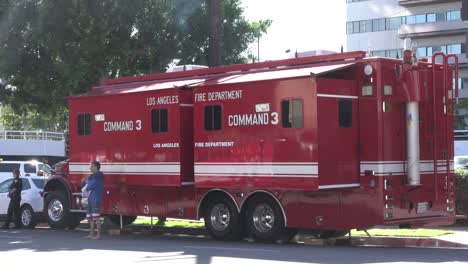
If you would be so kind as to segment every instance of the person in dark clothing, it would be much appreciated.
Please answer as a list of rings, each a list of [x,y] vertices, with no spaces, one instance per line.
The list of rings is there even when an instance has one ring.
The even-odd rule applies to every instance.
[[[12,219],[15,224],[15,229],[21,228],[20,215],[20,204],[21,200],[22,182],[20,178],[20,173],[18,169],[13,170],[13,175],[14,179],[9,187],[9,192],[8,196],[10,197],[10,201],[7,214],[7,218],[2,228],[5,229],[9,229],[10,223]]]

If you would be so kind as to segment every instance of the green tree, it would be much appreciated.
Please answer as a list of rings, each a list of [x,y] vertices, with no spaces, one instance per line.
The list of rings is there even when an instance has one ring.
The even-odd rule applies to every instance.
[[[268,29],[272,22],[271,20],[263,20],[255,22],[249,22],[243,15],[244,9],[242,8],[240,0],[222,0],[222,6],[224,23],[223,27],[222,64],[236,64],[248,62],[248,57],[246,53],[249,45],[257,40],[258,37],[267,32]],[[179,59],[181,64],[197,64],[208,65],[209,31],[208,7],[207,0],[204,0],[202,3],[188,19],[185,24],[182,44],[182,48]]]
[[[207,64],[208,32],[208,22],[206,4],[205,0],[138,0],[86,0],[0,0],[7,7],[0,10],[0,91],[0,100],[4,105],[8,105],[17,118],[23,118],[22,126],[26,128],[27,116],[43,115],[46,120],[54,120],[52,127],[62,130],[67,127],[66,115],[67,97],[88,92],[90,87],[98,85],[103,79],[165,71],[168,64],[178,59],[183,63]],[[242,15],[243,11],[238,0],[223,0],[223,7],[225,11],[224,64],[238,63],[246,61],[243,53],[259,33],[266,31],[245,20]],[[4,123],[6,128],[12,128],[9,122]],[[37,128],[45,128],[42,122]]]

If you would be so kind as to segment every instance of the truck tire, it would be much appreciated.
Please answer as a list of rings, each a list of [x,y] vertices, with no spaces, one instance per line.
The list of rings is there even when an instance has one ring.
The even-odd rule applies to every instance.
[[[287,241],[292,238],[293,230],[295,229],[290,229],[291,233],[285,228],[283,216],[281,209],[276,202],[269,198],[264,196],[259,196],[248,205],[246,213],[246,222],[249,233],[256,241],[265,242],[274,242],[278,240]]]
[[[224,196],[217,196],[212,199],[211,198],[205,208],[204,219],[206,228],[212,237],[218,240],[231,241],[235,240],[239,240],[242,236],[242,222],[239,214],[235,205],[232,200]]]
[[[112,215],[107,217],[106,217],[112,225],[116,226],[120,226],[120,216],[118,215]],[[122,222],[123,226],[129,225],[133,223],[136,219],[138,217],[134,216],[122,216]]]
[[[33,229],[36,225],[36,221],[32,207],[29,205],[26,204],[21,207],[20,216],[21,224],[23,228]]]
[[[47,195],[45,202],[45,211],[48,223],[49,226],[54,229],[64,229],[69,225],[68,220],[70,217],[69,207],[67,199],[64,192],[54,191]]]

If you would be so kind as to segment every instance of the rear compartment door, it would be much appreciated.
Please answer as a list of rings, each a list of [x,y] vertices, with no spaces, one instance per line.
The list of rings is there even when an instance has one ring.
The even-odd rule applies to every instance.
[[[356,82],[346,80],[318,79],[318,92],[317,96],[318,108],[318,116],[319,180],[319,189],[327,189],[357,187],[359,182],[359,158],[358,145],[359,125],[357,112],[358,108],[358,98],[355,94],[356,88]]]

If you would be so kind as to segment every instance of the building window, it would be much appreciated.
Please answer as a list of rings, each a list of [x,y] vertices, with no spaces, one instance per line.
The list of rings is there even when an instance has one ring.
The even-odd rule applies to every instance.
[[[86,136],[91,134],[91,115],[88,113],[84,113],[86,114],[78,114],[78,135],[81,136]]]
[[[464,44],[447,44],[449,45],[444,45],[438,46],[440,45],[425,47],[419,47],[417,50],[417,55],[420,57],[428,57],[432,56],[434,52],[442,51],[443,52],[449,54],[460,54],[463,52],[464,48]]]
[[[219,105],[215,105],[211,106],[205,106],[204,110],[205,122],[205,130],[211,131],[214,130],[221,130],[222,126],[222,115],[221,106]]]
[[[372,20],[373,28],[372,26],[372,31],[384,31],[385,29],[385,19],[376,19]]]
[[[451,11],[447,12],[447,19],[448,21],[455,20],[460,20],[461,18],[461,14],[460,10],[455,10],[457,11]]]
[[[429,23],[436,22],[436,15],[433,13],[429,14],[427,14],[427,22]]]
[[[304,124],[303,101],[302,99],[292,99],[288,100],[283,100],[281,104],[282,114],[282,127],[287,128],[303,128]]]
[[[347,33],[349,34],[370,32],[374,32],[388,30],[397,30],[401,24],[413,24],[428,23],[461,19],[461,10],[454,10],[452,11],[437,13],[432,13],[412,15],[407,16],[395,17],[376,19],[357,21],[351,21],[347,22]]]
[[[353,21],[353,33],[360,33],[360,29],[359,26],[360,25],[359,21],[355,21],[354,23]]]
[[[446,13],[438,13],[434,14],[436,15],[436,22],[445,21],[446,21]]]
[[[168,132],[168,110],[166,109],[152,109],[151,112],[151,116],[152,132],[155,133],[161,133]]]
[[[393,49],[389,50],[384,50],[372,51],[371,54],[373,56],[381,57],[396,58],[402,58],[402,50],[400,49]]]
[[[420,57],[426,57],[427,55],[427,49],[424,47],[421,47],[417,48],[417,56]]]
[[[363,20],[365,21],[360,21],[360,32],[372,32],[372,21],[370,20]]]
[[[347,34],[349,34],[353,33],[353,23],[352,22],[348,22],[347,25]]]
[[[352,127],[352,101],[348,99],[340,99],[338,103],[338,108],[339,118],[338,116],[339,122],[339,127],[343,128],[347,128]]]

